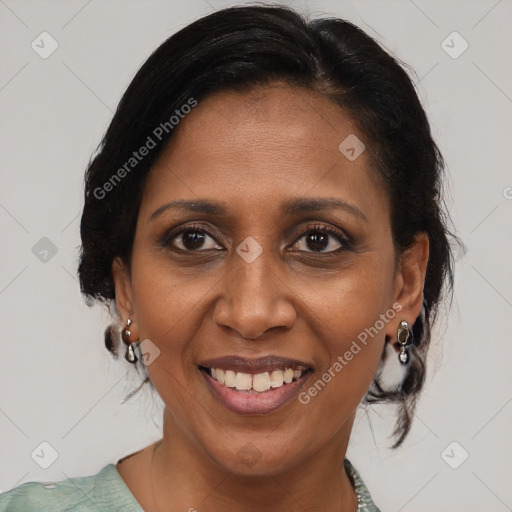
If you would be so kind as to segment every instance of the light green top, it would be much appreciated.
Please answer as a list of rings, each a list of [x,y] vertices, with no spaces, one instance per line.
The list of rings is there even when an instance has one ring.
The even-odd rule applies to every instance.
[[[86,477],[71,478],[58,482],[51,483],[27,482],[7,492],[0,494],[0,512],[144,512],[121,477],[114,464],[107,464],[98,474]],[[359,474],[349,461],[345,458],[345,467],[349,476],[353,482],[358,499],[358,512],[379,512]]]

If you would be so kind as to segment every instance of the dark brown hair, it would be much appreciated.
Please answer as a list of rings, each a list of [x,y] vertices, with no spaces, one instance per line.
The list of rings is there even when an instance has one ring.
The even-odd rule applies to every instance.
[[[380,368],[365,398],[366,403],[391,402],[399,405],[398,417],[394,432],[396,448],[400,445],[410,430],[414,408],[425,379],[425,360],[431,337],[431,330],[444,291],[451,291],[453,284],[453,268],[442,196],[443,159],[432,137],[429,124],[409,76],[401,65],[373,39],[351,23],[337,18],[307,20],[294,10],[278,6],[245,6],[219,10],[190,24],[165,41],[148,59],[137,73],[122,98],[110,125],[85,174],[85,204],[81,221],[82,244],[78,274],[82,291],[88,299],[97,299],[111,305],[116,300],[111,265],[118,255],[129,267],[138,213],[148,173],[176,130],[161,131],[160,138],[154,137],[155,147],[129,172],[122,173],[122,179],[112,183],[113,176],[155,132],[193,98],[197,102],[216,92],[224,90],[244,90],[278,81],[321,92],[351,115],[368,141],[375,171],[387,190],[391,206],[391,223],[394,243],[398,252],[410,247],[419,231],[427,233],[430,240],[430,252],[425,282],[423,311],[413,325],[413,342],[405,376],[398,388],[385,389],[381,380]],[[110,326],[105,332],[106,347],[115,355],[119,336]]]

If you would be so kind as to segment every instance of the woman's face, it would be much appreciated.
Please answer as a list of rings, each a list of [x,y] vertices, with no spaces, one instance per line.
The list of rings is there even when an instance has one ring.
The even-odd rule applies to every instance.
[[[114,268],[118,306],[124,318],[132,317],[135,339],[144,340],[153,357],[147,371],[166,408],[166,430],[198,454],[233,471],[253,474],[283,470],[319,454],[333,456],[347,442],[356,409],[374,377],[388,335],[394,339],[400,320],[415,321],[392,242],[389,201],[370,170],[369,143],[346,114],[329,100],[311,92],[283,85],[256,89],[245,93],[221,92],[204,100],[183,120],[173,140],[150,173],[138,217],[130,276],[116,262]],[[361,147],[353,144],[355,135],[367,148],[355,159]],[[211,377],[211,366],[221,370],[217,379]]]

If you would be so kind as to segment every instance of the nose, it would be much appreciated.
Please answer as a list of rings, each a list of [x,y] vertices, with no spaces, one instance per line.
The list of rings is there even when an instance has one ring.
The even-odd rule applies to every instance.
[[[255,261],[249,263],[235,253],[233,257],[234,261],[221,282],[222,290],[221,295],[215,304],[214,313],[214,322],[218,326],[232,332],[245,339],[258,340],[263,338],[272,331],[287,330],[293,326],[296,318],[296,311],[291,300],[293,296],[290,289],[279,275],[279,271],[276,267],[272,267],[270,261],[271,255],[267,255],[264,251]]]

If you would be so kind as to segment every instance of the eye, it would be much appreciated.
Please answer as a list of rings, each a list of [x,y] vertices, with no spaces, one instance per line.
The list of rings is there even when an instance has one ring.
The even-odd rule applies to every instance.
[[[180,251],[187,252],[196,252],[210,250],[221,250],[224,248],[217,243],[214,237],[202,227],[189,226],[176,233],[165,237],[162,241],[163,245],[172,247]]]
[[[316,226],[310,226],[293,245],[300,251],[320,253],[337,253],[349,247],[349,240],[338,230],[329,226]]]

